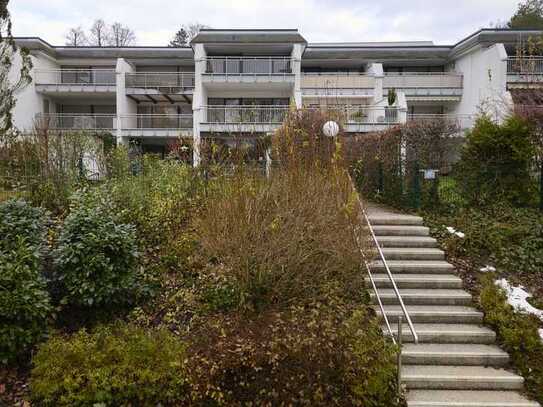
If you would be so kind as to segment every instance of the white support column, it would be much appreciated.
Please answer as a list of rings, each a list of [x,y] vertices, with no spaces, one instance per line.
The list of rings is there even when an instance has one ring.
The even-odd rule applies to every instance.
[[[293,97],[296,107],[297,108],[301,108],[303,105],[301,87],[301,61],[304,48],[304,44],[294,44],[291,54],[291,68],[295,78],[293,92]]]
[[[118,58],[116,66],[116,137],[118,145],[128,145],[128,138],[123,136],[123,131],[122,133],[123,126],[131,126],[136,127],[136,117],[128,119],[123,116],[137,114],[137,106],[136,102],[128,98],[126,94],[126,73],[134,72],[135,70],[132,65],[131,65],[122,58]]]
[[[205,107],[207,104],[207,92],[203,85],[202,76],[206,69],[206,52],[203,44],[195,44],[194,48],[195,70],[195,86],[193,94],[193,166],[196,167],[200,164],[201,160],[200,148],[201,142],[201,137],[200,133],[201,129],[201,123],[206,121],[206,114]]]
[[[397,94],[396,102],[396,106],[398,109],[398,118],[400,123],[406,123],[407,121],[407,114],[408,110],[406,98],[405,93],[401,91],[400,90]]]
[[[373,105],[379,104],[383,99],[383,86],[384,74],[383,67],[381,63],[372,63],[369,68],[369,73],[373,75],[375,79],[374,92]]]

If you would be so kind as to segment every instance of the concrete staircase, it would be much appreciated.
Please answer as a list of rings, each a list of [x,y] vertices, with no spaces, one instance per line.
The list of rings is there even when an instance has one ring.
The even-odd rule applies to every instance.
[[[495,344],[496,338],[495,333],[482,325],[483,315],[472,304],[471,295],[462,289],[462,280],[455,275],[453,266],[445,261],[444,252],[438,249],[436,240],[429,236],[429,229],[423,225],[422,217],[398,214],[379,208],[369,208],[368,213],[370,220],[419,337],[419,343],[415,345],[407,323],[402,326],[403,349],[402,354],[402,378],[407,390],[408,407],[540,407],[538,403],[529,400],[521,395],[523,378],[508,370],[509,356]],[[375,261],[372,265],[372,272],[387,316],[396,334],[399,315],[403,315],[382,261]],[[382,313],[378,305],[374,305],[377,314]],[[378,303],[372,293],[374,304]]]

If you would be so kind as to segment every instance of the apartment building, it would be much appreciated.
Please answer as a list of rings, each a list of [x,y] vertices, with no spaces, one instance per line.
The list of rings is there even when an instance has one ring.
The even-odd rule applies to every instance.
[[[518,43],[530,37],[540,37],[543,32],[494,29],[483,29],[452,45],[436,45],[431,42],[394,42],[308,43],[297,30],[225,30],[205,29],[196,36],[189,47],[79,47],[53,46],[39,38],[16,38],[17,44],[31,50],[33,83],[19,92],[14,113],[15,125],[22,130],[30,130],[37,121],[59,130],[82,129],[111,132],[119,143],[138,142],[145,151],[164,152],[172,140],[182,136],[193,140],[195,165],[200,161],[199,145],[204,138],[211,137],[228,141],[235,135],[250,140],[269,133],[280,125],[290,106],[315,108],[340,109],[345,115],[345,131],[349,133],[366,133],[415,119],[446,117],[457,121],[462,128],[469,128],[481,107],[500,118],[514,102],[514,94],[538,86],[539,72],[543,76],[543,59],[531,57],[530,72],[525,72],[515,55]],[[397,98],[390,104],[387,96],[393,88]]]

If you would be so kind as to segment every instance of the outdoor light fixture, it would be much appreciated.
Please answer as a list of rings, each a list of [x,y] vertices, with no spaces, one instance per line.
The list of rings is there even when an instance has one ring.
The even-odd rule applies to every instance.
[[[339,132],[339,125],[334,121],[327,121],[323,126],[323,133],[328,137],[329,137],[333,138],[337,136]]]

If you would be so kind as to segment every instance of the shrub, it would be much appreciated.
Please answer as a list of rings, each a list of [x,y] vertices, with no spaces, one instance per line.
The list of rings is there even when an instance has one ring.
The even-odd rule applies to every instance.
[[[106,196],[103,201],[96,203],[83,194],[75,196],[72,210],[65,220],[58,241],[58,245],[53,253],[55,268],[55,279],[62,289],[64,301],[73,305],[90,306],[104,306],[126,301],[126,296],[134,287],[138,261],[138,254],[135,228],[131,225],[119,223],[116,216],[112,211],[112,205]]]
[[[137,177],[116,169],[114,177],[102,186],[96,194],[108,196],[115,208],[118,217],[121,222],[135,225],[139,240],[145,245],[147,251],[153,251],[153,255],[158,255],[167,266],[177,268],[186,266],[187,258],[191,253],[194,247],[194,241],[189,235],[190,215],[198,209],[202,198],[203,184],[190,166],[169,160],[160,160],[152,156],[145,156],[142,161],[143,170]],[[116,153],[117,157],[116,163],[126,162],[122,151]]]
[[[445,119],[424,119],[416,121],[411,121],[404,125],[394,127],[382,132],[345,138],[343,142],[346,160],[349,164],[358,188],[364,195],[381,202],[399,207],[418,208],[422,206],[439,206],[441,196],[437,182],[425,182],[422,178],[421,169],[436,169],[441,174],[448,174],[457,149],[459,128],[456,122]]]
[[[357,312],[344,303],[329,299],[324,302],[314,302],[306,307],[294,306],[279,312],[267,311],[251,319],[233,315],[222,316],[209,323],[204,329],[193,336],[188,367],[190,374],[192,398],[197,405],[307,405],[318,406],[347,405],[371,407],[397,405],[395,350],[383,337],[377,321],[369,317],[362,305]]]
[[[532,128],[529,122],[517,116],[510,117],[501,125],[494,122],[485,115],[477,120],[474,128],[467,134],[466,141],[461,153],[461,159],[457,167],[459,184],[466,198],[473,203],[485,205],[499,200],[503,200],[514,205],[526,206],[534,203],[536,199],[536,184],[531,177],[531,167],[536,154],[533,142]]]
[[[513,364],[519,371],[525,379],[525,385],[528,392],[538,402],[543,403],[543,343],[538,332],[540,322],[535,317],[517,312],[507,303],[505,292],[494,284],[494,276],[488,275],[484,280],[479,302],[485,313],[485,322],[496,330],[500,342],[504,349],[510,354]]]
[[[368,250],[364,245],[367,231],[361,227],[360,206],[347,173],[339,164],[335,165],[329,140],[319,140],[320,134],[311,135],[312,127],[298,132],[283,128],[278,140],[274,140],[274,151],[280,165],[268,179],[241,171],[233,177],[215,182],[201,216],[194,221],[199,241],[204,251],[236,285],[243,306],[253,309],[268,305],[282,305],[314,299],[326,292],[332,287],[341,286],[346,296],[359,296],[363,291],[363,276],[360,270],[361,259],[360,250]],[[293,158],[310,152],[312,160],[308,157],[298,161]],[[305,118],[296,116],[295,124]]]
[[[26,244],[38,251],[44,248],[46,241],[47,225],[49,221],[48,215],[43,209],[33,207],[21,199],[18,200],[13,199],[0,203],[0,235],[2,238],[0,241],[0,250],[8,250],[13,247],[19,247],[18,238],[23,236]]]
[[[0,204],[0,234],[2,238],[0,242],[0,362],[4,364],[15,361],[45,336],[47,328],[47,321],[52,312],[45,282],[41,274],[41,265],[46,242],[46,231],[47,215],[43,210],[32,207],[23,201],[10,200]]]
[[[52,313],[52,309],[45,282],[41,276],[39,258],[36,254],[36,250],[23,237],[18,236],[11,243],[11,248],[7,251],[0,251],[0,362],[7,363],[15,361],[34,345],[45,337],[47,329],[47,322]]]
[[[36,123],[36,127],[33,133],[13,140],[0,146],[0,171],[5,189],[11,190],[24,191],[30,202],[35,205],[45,207],[57,213],[63,213],[67,208],[70,196],[81,184],[85,184],[103,173],[104,167],[104,149],[107,144],[107,135],[99,135],[83,131],[79,132],[58,132],[50,130],[46,121]]]
[[[33,361],[34,365],[31,375],[31,398],[35,404],[42,406],[142,405],[179,405],[186,395],[185,345],[166,330],[147,331],[128,325],[119,324],[112,327],[100,326],[92,334],[83,330],[70,337],[55,336],[41,346]]]

